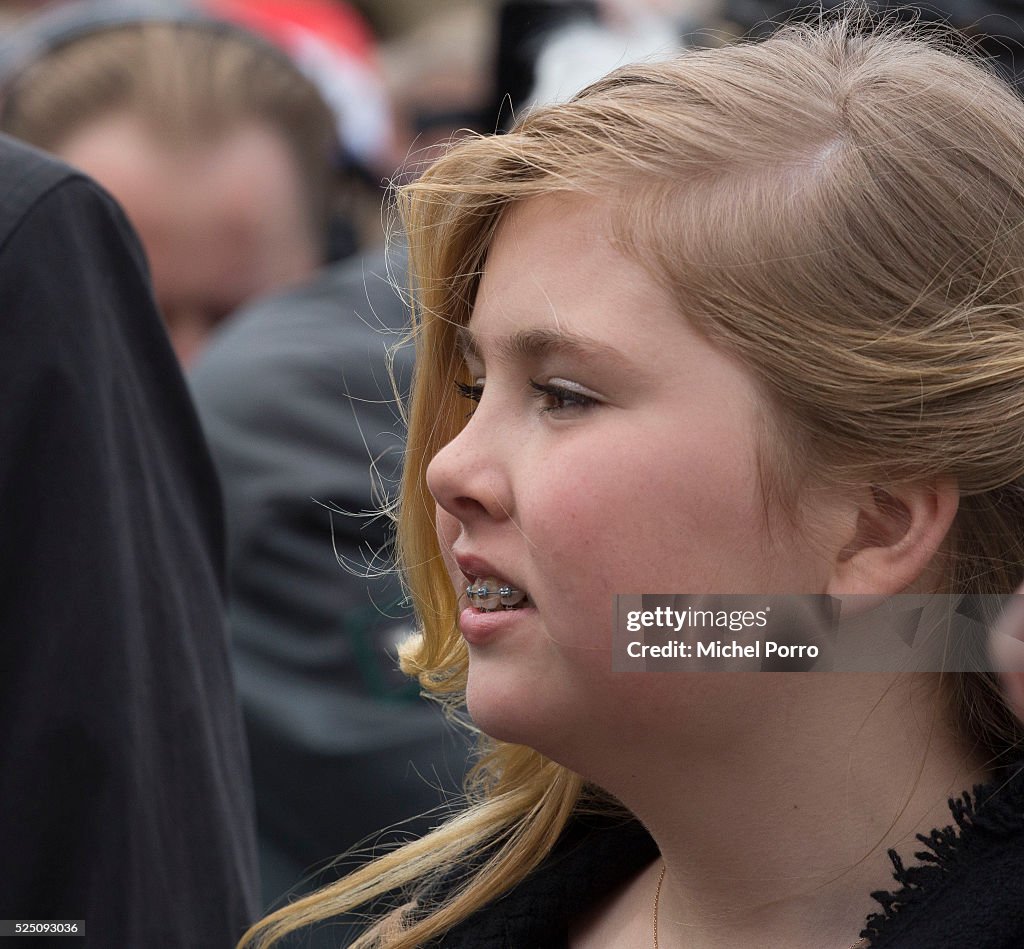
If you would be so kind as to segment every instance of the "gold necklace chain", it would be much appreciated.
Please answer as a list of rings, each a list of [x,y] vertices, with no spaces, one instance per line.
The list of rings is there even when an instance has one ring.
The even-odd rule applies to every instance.
[[[659,942],[658,928],[659,908],[661,892],[664,879],[666,874],[667,864],[663,861],[662,866],[657,883],[653,907],[653,949],[660,949]],[[860,939],[849,947],[849,949],[866,949],[867,944],[864,939]]]
[[[662,887],[667,868],[667,864],[663,861],[662,866],[657,883],[653,909],[653,949],[660,949],[659,945],[658,928],[658,918],[660,898]]]

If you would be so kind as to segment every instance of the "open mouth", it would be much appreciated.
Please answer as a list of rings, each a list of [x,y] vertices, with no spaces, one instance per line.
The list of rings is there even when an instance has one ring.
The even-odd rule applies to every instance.
[[[483,612],[494,612],[500,610],[512,610],[519,609],[527,605],[529,601],[526,593],[496,578],[477,578],[466,589],[466,594],[471,605]]]

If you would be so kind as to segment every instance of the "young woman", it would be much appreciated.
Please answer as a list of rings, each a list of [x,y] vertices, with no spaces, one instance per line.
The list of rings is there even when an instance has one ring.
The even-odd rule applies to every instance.
[[[1022,578],[1024,384],[1024,106],[978,65],[902,34],[841,23],[784,30],[766,42],[690,54],[673,63],[623,68],[566,104],[528,114],[511,135],[460,144],[401,196],[416,278],[418,363],[400,527],[403,565],[423,628],[402,659],[430,692],[467,709],[483,735],[468,808],[429,836],[260,923],[242,943],[260,947],[352,906],[391,907],[356,944],[361,947],[658,947],[664,949],[1020,946],[1024,940],[1024,782],[1014,762],[1023,735],[990,674],[657,674],[612,672],[611,594],[644,592],[794,594],[1009,593]]]

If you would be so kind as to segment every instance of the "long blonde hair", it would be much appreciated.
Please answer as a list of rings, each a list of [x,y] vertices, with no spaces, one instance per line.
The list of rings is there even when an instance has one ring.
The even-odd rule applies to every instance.
[[[951,537],[951,592],[1010,592],[1022,578],[1024,555],[1024,105],[984,68],[898,29],[873,29],[847,20],[783,30],[765,42],[686,54],[674,62],[622,68],[568,102],[524,116],[510,135],[463,141],[399,196],[415,280],[417,364],[399,528],[401,564],[423,631],[402,653],[403,666],[431,694],[457,708],[465,688],[468,654],[456,627],[456,597],[441,561],[424,470],[464,422],[451,383],[464,377],[454,329],[468,321],[492,237],[505,211],[515,202],[554,192],[588,195],[613,207],[616,233],[709,339],[740,359],[769,395],[784,434],[769,463],[780,498],[793,498],[792,484],[808,472],[837,484],[893,484],[906,479],[955,477],[964,498]],[[481,758],[470,778],[468,809],[427,836],[260,922],[242,941],[262,948],[301,926],[397,893],[408,901],[353,945],[396,949],[426,944],[516,884],[548,853],[573,812],[602,803],[577,775],[530,750],[481,737]],[[948,676],[957,719],[978,748],[997,758],[1021,742],[1022,733],[988,675]],[[462,864],[475,867],[441,906],[416,907],[415,887]]]

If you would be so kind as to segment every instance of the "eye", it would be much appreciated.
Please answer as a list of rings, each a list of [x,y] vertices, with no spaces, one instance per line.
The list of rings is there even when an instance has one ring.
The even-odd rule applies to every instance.
[[[473,384],[468,384],[457,381],[454,384],[460,396],[471,401],[475,404],[480,402],[483,392],[483,384],[478,382]],[[475,408],[466,414],[466,418],[472,417]]]
[[[600,404],[598,399],[590,395],[571,384],[559,384],[554,382],[542,383],[530,379],[530,385],[544,412],[570,412],[574,413],[594,407]]]
[[[455,387],[462,397],[478,403],[482,399],[483,388],[483,384],[467,384],[455,381]]]

